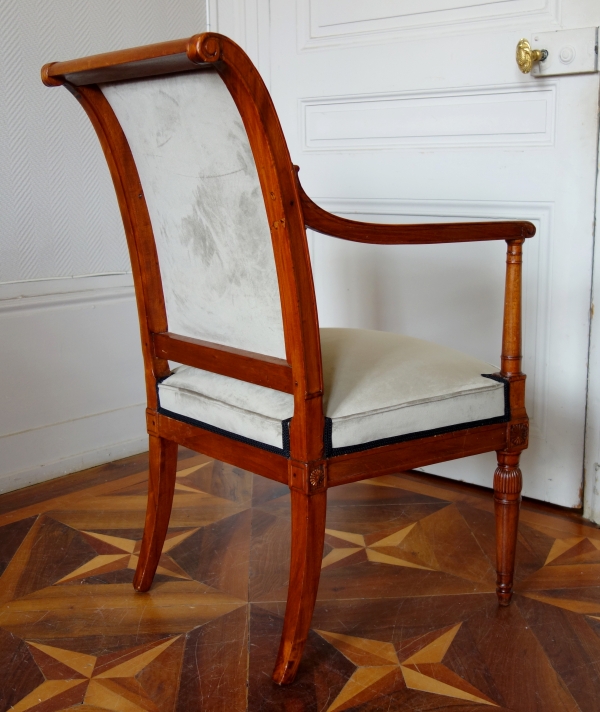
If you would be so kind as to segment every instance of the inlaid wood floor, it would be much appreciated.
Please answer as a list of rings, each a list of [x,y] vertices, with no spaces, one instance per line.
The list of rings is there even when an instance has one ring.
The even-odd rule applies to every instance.
[[[138,595],[131,586],[142,530],[146,498],[146,457],[138,456],[0,498],[0,710],[18,711],[211,712],[397,711],[438,710],[469,712],[489,707],[520,712],[600,711],[600,531],[574,515],[527,503],[522,512],[518,554],[517,593],[510,608],[498,609],[494,592],[494,530],[491,493],[424,475],[402,474],[341,487],[329,491],[327,537],[319,596],[306,653],[295,684],[279,689],[270,680],[281,629],[286,592],[289,549],[289,499],[287,488],[182,449],[171,526],[152,592]]]

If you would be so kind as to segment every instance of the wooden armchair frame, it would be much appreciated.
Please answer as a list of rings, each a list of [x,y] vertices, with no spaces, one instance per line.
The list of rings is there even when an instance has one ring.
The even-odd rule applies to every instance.
[[[327,489],[341,484],[495,450],[498,458],[494,484],[497,537],[497,591],[500,605],[508,605],[511,597],[522,476],[518,460],[528,441],[528,420],[524,405],[525,377],[521,372],[521,272],[523,240],[536,234],[530,222],[489,222],[422,225],[390,225],[362,223],[333,216],[313,203],[300,186],[271,98],[258,72],[244,52],[232,40],[214,33],[204,33],[190,38],[47,65],[41,71],[46,86],[64,85],[80,102],[96,130],[112,175],[124,224],[132,267],[144,358],[150,457],[150,481],[145,529],[134,585],[141,592],[150,588],[167,531],[174,493],[177,443],[290,486],[292,513],[292,549],[289,587],[283,634],[273,677],[277,683],[290,683],[294,678],[308,634],[317,594],[324,540]],[[317,311],[305,228],[339,238],[376,244],[423,244],[505,239],[508,247],[501,366],[500,376],[509,384],[510,419],[506,422],[467,428],[332,457],[324,453],[323,379]],[[282,306],[286,356],[284,360],[169,333],[157,253],[147,205],[134,159],[122,128],[98,84],[189,71],[217,71],[240,112],[255,159],[271,233]],[[158,411],[157,382],[171,373],[167,359],[294,395],[294,414],[291,421],[289,458],[168,417]]]

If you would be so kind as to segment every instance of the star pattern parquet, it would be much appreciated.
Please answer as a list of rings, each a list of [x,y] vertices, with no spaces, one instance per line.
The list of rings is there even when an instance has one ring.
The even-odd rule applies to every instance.
[[[282,690],[269,681],[281,630],[287,587],[290,521],[288,488],[182,449],[170,528],[153,588],[146,594],[134,593],[131,584],[139,550],[145,512],[147,471],[143,456],[0,497],[0,711],[61,712],[65,710],[128,712],[277,712],[281,711],[352,712],[449,710],[467,712],[489,708],[519,712],[597,712],[600,686],[600,530],[576,516],[543,506],[524,504],[520,527],[516,594],[512,607],[498,609],[494,592],[494,521],[490,493],[424,475],[398,474],[331,490],[319,596],[305,656],[295,684]]]

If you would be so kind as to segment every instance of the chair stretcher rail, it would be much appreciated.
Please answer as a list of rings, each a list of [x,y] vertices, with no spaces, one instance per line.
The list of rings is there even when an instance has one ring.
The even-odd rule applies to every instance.
[[[291,366],[284,360],[273,357],[170,333],[153,333],[154,357],[171,360],[190,366],[288,393],[293,393],[294,387]]]

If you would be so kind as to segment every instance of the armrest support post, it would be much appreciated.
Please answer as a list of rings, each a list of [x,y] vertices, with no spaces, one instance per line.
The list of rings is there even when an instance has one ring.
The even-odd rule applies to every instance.
[[[521,352],[522,330],[521,318],[522,304],[522,247],[525,239],[506,239],[507,245],[505,296],[503,330],[501,365],[501,375],[509,378],[521,375],[522,356]]]

